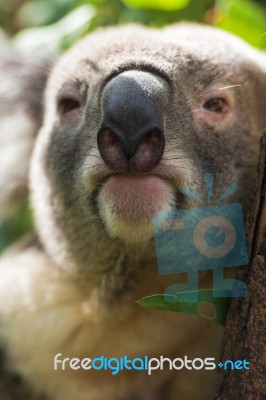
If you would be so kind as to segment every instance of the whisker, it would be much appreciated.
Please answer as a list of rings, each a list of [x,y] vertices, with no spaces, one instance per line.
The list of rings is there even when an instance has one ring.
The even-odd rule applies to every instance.
[[[238,87],[242,87],[242,84],[237,84],[235,85],[231,85],[223,87],[218,89],[220,91],[232,88]]]

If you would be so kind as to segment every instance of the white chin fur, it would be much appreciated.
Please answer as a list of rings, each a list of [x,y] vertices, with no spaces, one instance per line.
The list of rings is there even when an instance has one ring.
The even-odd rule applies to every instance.
[[[108,233],[111,237],[120,239],[122,241],[128,244],[142,244],[152,239],[153,237],[153,228],[152,217],[148,220],[130,221],[119,216],[115,213],[113,211],[109,204],[104,201],[100,196],[98,200],[100,214],[105,226]],[[172,211],[174,208],[174,196],[171,196],[171,198],[162,208],[160,212]]]

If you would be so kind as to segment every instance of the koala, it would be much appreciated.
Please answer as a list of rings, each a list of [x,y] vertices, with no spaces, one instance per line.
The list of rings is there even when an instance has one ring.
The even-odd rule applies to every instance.
[[[0,71],[1,75],[0,96],[0,157],[1,161],[0,184],[0,221],[14,213],[23,201],[27,198],[28,192],[28,180],[29,164],[36,136],[41,124],[43,107],[43,93],[49,71],[49,66],[54,62],[55,56],[50,54],[34,55],[30,61],[26,57],[16,53],[13,49],[7,38],[0,36],[0,43],[1,47],[0,56]]]
[[[49,76],[45,91],[43,123],[36,140],[30,167],[30,184],[31,202],[35,217],[36,234],[31,238],[18,243],[2,255],[0,263],[0,278],[1,400],[53,400],[169,400],[178,399],[211,400],[215,384],[215,371],[195,370],[170,370],[166,367],[149,375],[144,371],[121,371],[115,376],[109,370],[96,371],[70,368],[68,362],[59,368],[54,367],[55,356],[59,354],[59,358],[134,357],[214,357],[219,360],[224,328],[199,316],[144,309],[134,303],[141,297],[163,292],[168,283],[185,282],[186,275],[161,276],[158,272],[152,220],[156,213],[188,208],[196,204],[180,190],[184,183],[200,197],[203,192],[203,173],[215,173],[214,197],[222,194],[233,181],[241,188],[229,200],[242,202],[245,215],[251,204],[251,195],[259,149],[259,138],[266,124],[266,56],[232,35],[215,28],[193,24],[181,23],[159,30],[134,25],[101,29],[84,38],[64,54],[54,66]],[[207,271],[200,274],[200,287],[209,287],[212,279]]]

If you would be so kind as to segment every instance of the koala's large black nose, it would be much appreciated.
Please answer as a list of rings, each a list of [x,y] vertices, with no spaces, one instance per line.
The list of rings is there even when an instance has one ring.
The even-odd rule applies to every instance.
[[[168,97],[168,83],[163,79],[150,73],[141,71],[127,71],[112,79],[105,87],[102,94],[102,122],[97,138],[98,146],[102,159],[111,167],[116,170],[130,170],[136,172],[147,172],[160,162],[163,155],[165,143],[163,128],[163,116]]]

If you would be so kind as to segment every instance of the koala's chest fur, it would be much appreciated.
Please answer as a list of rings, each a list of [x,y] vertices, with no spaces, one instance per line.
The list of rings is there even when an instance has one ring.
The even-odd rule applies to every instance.
[[[100,300],[96,289],[91,288],[86,292],[78,283],[59,272],[51,272],[51,261],[38,251],[32,250],[14,258],[12,264],[7,261],[1,265],[1,304],[6,304],[1,310],[1,324],[0,331],[10,359],[10,368],[14,368],[38,393],[45,392],[49,398],[57,400],[114,399],[126,399],[137,394],[140,399],[155,399],[160,390],[169,379],[169,374],[160,373],[149,377],[146,371],[122,372],[115,376],[109,371],[92,371],[72,370],[66,366],[66,370],[54,369],[54,356],[62,352],[61,358],[92,358],[101,356],[118,358],[126,355],[130,358],[147,356],[152,357],[166,356],[174,358],[192,354],[202,357],[218,357],[222,332],[222,328],[211,324],[197,317],[164,312],[146,311],[134,303],[143,293],[143,289],[151,293],[161,292],[163,288],[157,273],[153,271],[143,272],[141,279],[123,301],[112,307],[104,306]],[[17,268],[20,268],[20,279],[16,278]],[[33,267],[30,260],[34,256],[35,264]],[[17,280],[16,287],[10,281]],[[141,393],[149,393],[143,397]],[[193,379],[191,374],[187,379]]]

